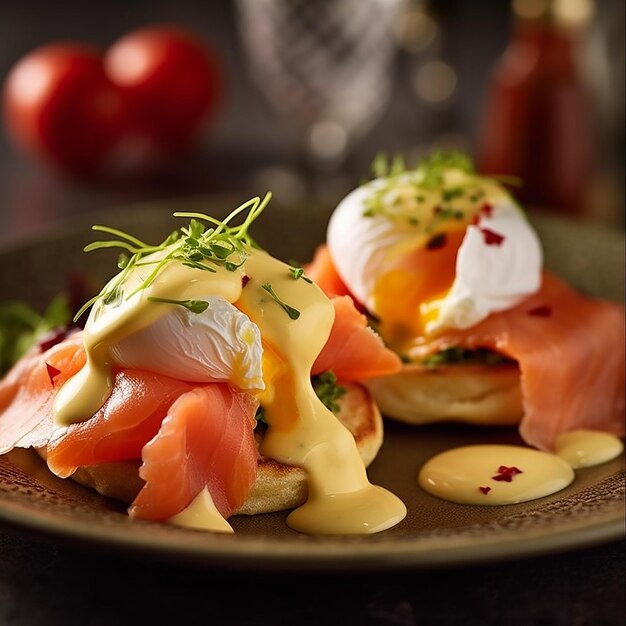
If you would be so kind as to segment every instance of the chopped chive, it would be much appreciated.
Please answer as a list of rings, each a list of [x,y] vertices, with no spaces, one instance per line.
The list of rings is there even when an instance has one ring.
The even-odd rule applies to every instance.
[[[463,188],[459,187],[453,187],[455,188],[446,189],[442,191],[442,197],[445,202],[448,202],[456,198],[464,196],[464,192]]]

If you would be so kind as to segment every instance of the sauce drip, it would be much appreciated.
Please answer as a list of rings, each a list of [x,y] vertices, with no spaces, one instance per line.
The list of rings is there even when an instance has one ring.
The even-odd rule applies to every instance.
[[[567,487],[574,479],[573,469],[595,466],[611,460],[620,455],[624,448],[622,441],[611,433],[581,429],[562,434],[556,441],[554,454],[519,446],[483,445],[462,447],[446,451],[430,459],[420,470],[418,482],[424,490],[440,498],[463,504],[496,505],[512,504],[544,497]]]
[[[228,533],[234,532],[231,526],[221,515],[217,509],[207,487],[201,491],[187,507],[182,511],[168,520],[172,524],[179,526],[196,529]]]
[[[151,302],[147,298],[175,299],[179,300],[205,298],[209,295],[221,296],[245,313],[259,327],[264,347],[263,368],[266,388],[258,396],[265,410],[268,427],[260,452],[286,464],[303,467],[309,475],[309,496],[307,502],[289,515],[288,524],[298,531],[320,534],[348,534],[377,532],[395,525],[406,516],[406,507],[395,495],[370,483],[352,435],[316,396],[310,381],[311,367],[327,340],[334,320],[334,309],[331,302],[315,284],[294,278],[287,265],[260,251],[247,249],[248,257],[243,266],[232,272],[220,266],[212,273],[188,267],[177,261],[167,263],[152,283],[115,307],[100,302],[93,308],[85,329],[84,341],[87,358],[87,365],[59,391],[54,408],[54,422],[62,426],[87,419],[95,414],[111,391],[112,379],[111,347],[118,341],[147,326],[176,305]],[[142,283],[154,265],[134,269],[124,286],[124,292],[131,295]],[[174,520],[198,519],[199,511],[210,509],[207,498],[201,494],[189,507],[190,513]],[[267,289],[268,284],[283,304],[299,309],[299,316],[294,320]],[[151,256],[157,262],[168,250]],[[210,526],[215,526],[214,511]]]
[[[289,515],[286,523],[296,530],[316,534],[355,534],[377,532],[395,525],[406,516],[406,507],[397,497],[384,489],[370,484],[352,435],[318,399],[310,383],[311,367],[327,340],[334,320],[334,308],[317,287],[301,280],[294,280],[284,267],[269,256],[256,254],[249,259],[246,271],[250,279],[237,305],[260,327],[261,334],[283,361],[273,383],[275,389],[266,394],[264,405],[269,428],[262,443],[261,453],[286,464],[302,466],[307,472],[309,479],[309,494],[307,502]],[[289,303],[296,303],[301,312],[300,317],[285,324],[285,313],[261,286],[269,281],[274,291]]]

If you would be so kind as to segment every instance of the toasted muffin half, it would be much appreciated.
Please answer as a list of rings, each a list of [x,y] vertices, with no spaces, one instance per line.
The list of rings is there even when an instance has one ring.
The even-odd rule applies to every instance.
[[[406,364],[398,374],[368,380],[366,384],[383,415],[409,424],[425,424],[434,422],[453,421],[485,425],[510,425],[519,423],[523,414],[519,369],[516,363],[494,364],[447,364],[434,367],[415,364]]]
[[[256,482],[243,505],[235,514],[246,514],[250,515],[273,512],[297,507],[305,502],[307,497],[307,474],[302,468],[283,464],[259,454]],[[367,389],[360,384],[348,383],[342,385],[347,392],[337,400],[340,409],[336,417],[353,433],[360,456],[367,467],[376,456],[383,442],[383,427],[381,414]],[[80,467],[71,477],[75,481],[104,495],[130,504],[143,486],[144,482],[139,475],[141,460],[131,460]],[[45,449],[38,449],[39,455],[45,458]],[[257,440],[260,445],[262,436],[258,436]]]

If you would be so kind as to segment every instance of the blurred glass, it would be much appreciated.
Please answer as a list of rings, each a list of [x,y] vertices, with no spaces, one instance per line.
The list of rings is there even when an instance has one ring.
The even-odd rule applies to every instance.
[[[300,164],[309,172],[337,169],[349,154],[356,140],[362,137],[380,118],[391,94],[396,43],[392,32],[397,15],[405,0],[238,0],[239,29],[252,77],[272,107],[288,122],[287,127],[295,132]]]

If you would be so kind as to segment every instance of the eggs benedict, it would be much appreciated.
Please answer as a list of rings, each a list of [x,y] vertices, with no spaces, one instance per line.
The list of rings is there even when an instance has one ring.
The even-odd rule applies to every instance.
[[[478,175],[466,155],[437,153],[409,170],[400,159],[390,164],[385,158],[375,161],[376,178],[351,192],[339,204],[329,220],[326,245],[319,248],[306,272],[328,293],[350,294],[368,315],[371,324],[405,363],[399,373],[366,382],[385,416],[415,424],[452,420],[483,424],[520,424],[521,435],[532,445],[550,450],[560,433],[584,427],[623,433],[624,397],[623,306],[586,298],[543,269],[541,243],[519,205],[498,180]]]
[[[272,257],[257,247],[247,230],[269,202],[270,194],[247,202],[221,221],[202,214],[175,214],[191,221],[154,246],[114,229],[98,226],[93,229],[113,235],[116,239],[91,244],[86,251],[117,246],[125,250],[118,262],[121,271],[78,314],[92,307],[84,330],[39,353],[35,348],[0,382],[0,452],[15,446],[37,448],[55,475],[76,479],[104,493],[130,502],[131,517],[228,532],[228,517],[236,513],[256,513],[296,507],[288,517],[289,526],[305,533],[346,534],[380,532],[400,522],[407,510],[394,494],[369,482],[364,465],[373,459],[382,441],[381,418],[366,389],[355,383],[350,370],[363,377],[363,368],[344,347],[355,341],[367,351],[371,376],[399,370],[399,360],[373,335],[348,298],[329,299],[303,272]],[[342,375],[339,382],[328,363]],[[232,225],[243,214],[243,222]]]

